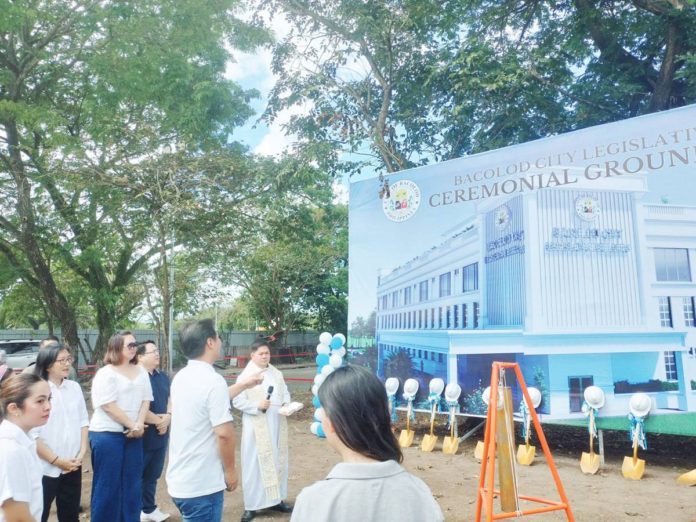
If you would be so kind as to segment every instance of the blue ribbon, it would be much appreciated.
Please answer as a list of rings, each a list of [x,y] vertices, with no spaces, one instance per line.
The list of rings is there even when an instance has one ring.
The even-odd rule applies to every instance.
[[[431,392],[428,396],[428,401],[432,410],[433,404],[437,404],[436,412],[437,411],[441,411],[441,396],[442,395]]]
[[[455,420],[455,412],[458,410],[459,406],[458,400],[449,401],[445,399],[446,406],[450,413],[448,417],[447,428],[449,429]]]
[[[635,432],[637,432],[638,444],[643,450],[647,450],[647,441],[644,426],[645,417],[637,417],[630,413],[629,412],[628,416],[630,423],[629,440],[633,443],[633,437]]]
[[[599,410],[591,406],[584,400],[582,407],[582,412],[589,418],[591,410],[593,412],[593,416],[595,419],[598,415]],[[592,435],[593,437],[597,438],[597,431],[596,422],[588,422],[588,433]]]
[[[397,403],[396,396],[394,395],[389,395],[388,398],[391,408],[391,422],[393,423],[397,422]]]
[[[520,404],[519,410],[522,416],[523,420],[522,425],[521,436],[526,440],[527,437],[529,412],[527,408],[524,399]]]
[[[404,399],[408,400],[407,401],[407,406],[408,416],[411,421],[415,421],[415,413],[413,408],[413,404],[415,397],[411,396],[408,396],[404,395]]]

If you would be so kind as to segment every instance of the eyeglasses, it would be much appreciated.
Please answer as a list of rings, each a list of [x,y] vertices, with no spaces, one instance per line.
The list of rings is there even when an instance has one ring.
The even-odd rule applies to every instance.
[[[68,356],[70,357],[56,359],[55,362],[55,363],[62,364],[71,364],[74,362],[74,358],[72,356]]]
[[[155,354],[155,353],[159,354],[159,349],[155,349],[150,351],[145,351],[144,354]]]
[[[138,345],[138,343],[136,342],[132,342],[128,344],[127,343],[126,348],[131,349],[136,349]]]

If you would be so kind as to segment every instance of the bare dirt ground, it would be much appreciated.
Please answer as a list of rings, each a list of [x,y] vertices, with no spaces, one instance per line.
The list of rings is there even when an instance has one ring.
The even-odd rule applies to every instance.
[[[544,429],[563,484],[566,490],[576,521],[632,521],[696,522],[696,489],[678,485],[675,480],[678,475],[696,466],[696,440],[684,438],[648,437],[652,448],[643,455],[647,463],[643,481],[624,480],[620,470],[623,456],[630,453],[629,444],[621,433],[607,436],[607,456],[605,466],[596,476],[582,475],[579,466],[579,457],[587,442],[584,430],[549,427]],[[474,521],[480,463],[473,458],[476,437],[461,444],[457,455],[444,455],[441,451],[444,426],[438,426],[439,440],[434,452],[424,454],[417,445],[427,429],[422,421],[417,425],[415,445],[404,450],[404,465],[412,473],[418,476],[428,484],[441,507],[447,521]],[[303,487],[323,478],[338,460],[326,442],[309,433],[312,411],[310,394],[295,393],[294,399],[303,402],[307,407],[289,420],[290,448],[289,500],[290,504]],[[559,499],[537,442],[537,457],[532,467],[517,466],[520,493],[555,500]],[[241,485],[236,491],[225,494],[224,521],[238,521],[243,511]],[[176,521],[182,520],[166,492],[164,477],[158,483],[158,500],[160,509],[173,515],[169,520]],[[83,505],[86,511],[81,520],[89,520],[89,501],[91,486],[91,468],[86,458],[83,479]],[[566,519],[564,514],[557,512],[527,517],[526,520],[561,521]],[[261,514],[255,520],[270,522],[288,520],[288,515],[269,512]],[[469,428],[470,424],[460,426],[460,434]],[[237,420],[237,432],[241,434],[241,426]],[[495,512],[500,512],[496,502]]]

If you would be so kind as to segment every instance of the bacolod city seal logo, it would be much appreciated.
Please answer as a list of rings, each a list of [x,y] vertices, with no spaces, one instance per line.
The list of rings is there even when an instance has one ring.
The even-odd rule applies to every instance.
[[[396,222],[402,222],[413,216],[419,207],[421,202],[421,192],[419,187],[413,182],[409,180],[398,180],[390,186],[390,197],[382,200],[383,211],[386,217],[390,220]]]
[[[592,221],[597,218],[601,210],[599,202],[594,197],[588,196],[580,196],[575,201],[575,210],[578,217],[585,221]]]
[[[506,229],[509,225],[511,220],[511,211],[507,205],[503,205],[495,211],[494,221],[495,219],[495,225],[497,230],[502,231]]]

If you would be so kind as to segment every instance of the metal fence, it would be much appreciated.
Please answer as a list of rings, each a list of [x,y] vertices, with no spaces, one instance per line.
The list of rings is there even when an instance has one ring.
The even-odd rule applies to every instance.
[[[303,332],[289,332],[284,340],[282,347],[278,347],[274,352],[278,352],[278,360],[272,362],[299,362],[296,360],[313,356],[318,339],[318,332],[312,331]],[[266,334],[265,332],[243,331],[220,331],[219,334],[223,342],[223,354],[231,366],[243,366],[243,361],[248,357],[248,348],[257,338]],[[81,350],[75,350],[78,366],[86,366],[85,354],[89,360],[98,336],[98,329],[86,329],[77,331],[82,345]],[[15,329],[11,330],[0,330],[0,340],[41,340],[49,335],[48,330]],[[160,347],[164,347],[164,337],[162,332],[154,329],[130,329],[138,341],[153,339]],[[179,344],[178,332],[174,332],[173,344],[175,353],[174,364],[180,359],[179,366],[184,364],[181,356],[177,357]],[[60,330],[55,330],[54,335],[61,337]]]

